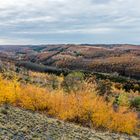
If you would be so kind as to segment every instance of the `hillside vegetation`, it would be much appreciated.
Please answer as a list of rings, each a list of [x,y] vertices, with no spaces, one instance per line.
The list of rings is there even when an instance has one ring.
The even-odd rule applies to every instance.
[[[0,46],[0,54],[1,52],[0,58],[5,60],[6,58],[10,61],[18,62],[24,62],[22,66],[29,68],[33,70],[44,72],[48,71],[47,67],[49,66],[53,67],[52,72],[56,72],[58,68],[61,69],[77,70],[81,70],[93,72],[107,73],[112,74],[117,73],[115,74],[119,75],[136,79],[140,79],[140,46],[138,45],[121,44],[111,45],[103,45],[105,44],[97,45],[90,45],[86,44],[80,45],[69,44],[63,45],[65,44],[61,44],[59,45],[45,45],[27,46],[29,45],[23,46]],[[39,65],[35,64],[40,64],[40,67]]]
[[[17,78],[10,80],[5,79],[0,75],[0,104],[6,104],[4,105],[10,104],[15,106],[24,108],[29,110],[42,112],[51,117],[54,117],[66,121],[78,123],[84,126],[87,126],[91,128],[96,128],[100,129],[113,131],[118,132],[124,132],[129,134],[133,134],[135,133],[139,134],[139,121],[136,112],[130,110],[129,105],[129,101],[127,102],[127,96],[121,97],[121,95],[119,100],[121,104],[115,109],[113,106],[113,100],[107,99],[111,101],[106,101],[106,96],[100,96],[96,86],[97,85],[86,81],[80,82],[83,84],[78,86],[78,82],[75,87],[71,87],[73,90],[68,91],[60,86],[56,89],[51,90],[48,88],[44,88],[30,84],[25,84],[19,83]],[[124,91],[118,90],[113,89],[115,95],[118,91],[123,96]],[[59,77],[59,81],[63,82],[63,77]],[[139,94],[138,92],[133,94]]]
[[[60,133],[69,134],[69,136],[62,139],[92,139],[96,137],[96,139],[119,139],[120,133],[124,136],[124,132],[126,137],[123,139],[134,139],[140,136],[140,47],[136,45],[90,45],[86,44],[82,45],[69,45],[63,45],[15,46],[0,46],[0,124],[1,122],[0,131],[0,139],[27,139],[51,139],[59,139],[54,136],[58,131],[57,136],[62,137]],[[75,127],[67,127],[67,123],[73,123],[80,126],[80,132]],[[50,124],[45,126],[45,122],[48,124],[50,120],[55,120]],[[91,133],[96,130],[96,135]],[[75,131],[77,136],[73,135]],[[104,131],[103,135],[100,134]]]

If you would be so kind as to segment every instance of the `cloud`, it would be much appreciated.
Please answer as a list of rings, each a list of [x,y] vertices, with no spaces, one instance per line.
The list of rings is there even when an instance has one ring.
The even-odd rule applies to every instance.
[[[27,39],[18,39],[14,38],[10,37],[12,38],[8,38],[4,37],[6,38],[0,38],[0,44],[5,45],[9,45],[13,44],[16,45],[20,45],[22,41],[22,45],[25,45],[34,44],[35,40]],[[36,43],[37,43],[37,42],[36,41]]]
[[[85,28],[87,29],[82,28],[80,29],[75,29],[63,30],[45,31],[47,32],[41,31],[28,31],[14,32],[12,33],[19,34],[34,35],[41,35],[39,34],[43,35],[47,34],[45,35],[54,34],[71,34],[75,33],[76,35],[76,33],[85,34],[100,34],[100,33],[104,34],[106,32],[110,32],[114,30],[110,28]]]
[[[109,41],[112,42],[118,42],[131,43],[140,42],[137,37],[140,33],[139,27],[140,23],[140,8],[139,10],[140,0],[77,0],[79,1],[71,0],[11,0],[0,0],[0,38],[5,37],[9,39],[6,41],[12,44],[17,42],[11,41],[14,39],[19,40],[19,43],[29,42],[28,38],[36,43],[37,42],[51,42],[53,41],[57,43],[57,41],[62,43],[67,41],[76,42],[83,43],[81,42],[88,43],[95,43],[93,42],[105,43]],[[125,39],[119,38],[122,34]],[[96,41],[94,40],[96,35]],[[108,40],[111,38],[113,40]],[[93,36],[93,40],[91,39]],[[0,43],[2,44],[2,40]]]

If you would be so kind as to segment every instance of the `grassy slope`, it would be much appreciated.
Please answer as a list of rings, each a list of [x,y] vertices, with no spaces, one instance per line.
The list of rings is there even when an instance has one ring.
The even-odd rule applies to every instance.
[[[115,134],[107,132],[101,133],[103,132],[96,132],[95,130],[91,130],[87,128],[80,127],[73,124],[65,123],[61,121],[54,119],[47,118],[46,116],[40,114],[22,110],[18,108],[10,107],[8,107],[8,109],[3,108],[5,107],[0,107],[0,140],[35,140],[84,140],[102,140],[106,139],[110,140],[114,139],[118,139],[122,138],[123,140],[127,139],[138,140],[139,138],[132,136],[123,135]]]

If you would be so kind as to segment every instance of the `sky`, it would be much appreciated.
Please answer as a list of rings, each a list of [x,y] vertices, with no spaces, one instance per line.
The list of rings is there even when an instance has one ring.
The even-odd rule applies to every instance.
[[[10,44],[14,45],[31,44],[66,44],[71,43],[81,44],[85,43],[92,44],[117,44],[115,43],[124,44],[140,44],[140,0],[0,0],[0,44]]]

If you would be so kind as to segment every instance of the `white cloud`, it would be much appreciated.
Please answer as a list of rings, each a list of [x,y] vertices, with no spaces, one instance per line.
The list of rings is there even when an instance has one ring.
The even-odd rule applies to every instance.
[[[38,35],[38,40],[41,40],[39,35],[60,34],[92,34],[94,35],[99,34],[103,35],[112,33],[122,31],[121,34],[123,33],[126,38],[128,33],[135,32],[140,33],[137,29],[139,28],[140,22],[140,8],[139,10],[140,0],[0,0],[0,36],[13,36],[18,39],[20,35],[24,37],[30,35],[34,34]],[[36,38],[32,37],[33,40],[36,40]],[[133,37],[135,39],[135,33]]]
[[[0,44],[5,45],[12,45],[10,44],[18,45],[22,44],[25,45],[34,44],[35,40],[29,39],[18,39],[14,38],[10,37],[12,38],[0,38]],[[37,42],[36,41],[36,43],[37,43]]]
[[[115,29],[107,28],[87,28],[85,29],[76,29],[62,30],[47,31],[46,32],[42,31],[24,31],[14,32],[12,33],[19,34],[34,35],[40,35],[55,34],[71,34],[75,33],[86,34],[98,34],[102,33],[103,34],[107,32],[111,32]]]

